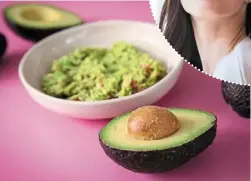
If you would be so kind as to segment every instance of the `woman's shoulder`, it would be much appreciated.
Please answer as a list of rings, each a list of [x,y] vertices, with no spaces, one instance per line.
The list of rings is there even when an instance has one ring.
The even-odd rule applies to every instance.
[[[234,49],[233,51],[222,59],[217,66],[215,72],[214,71],[214,76],[221,79],[233,82],[245,84],[250,84],[251,82],[251,60],[250,62],[251,56],[251,40],[250,38],[246,38],[240,42]]]
[[[157,24],[159,23],[161,13],[163,5],[164,5],[165,0],[149,0],[150,6],[152,13],[154,19]]]
[[[251,48],[251,38],[247,37],[248,38],[243,39],[236,47],[235,51],[240,55],[245,56],[247,55],[251,55],[251,50],[250,52]],[[246,57],[242,57],[244,58]],[[248,50],[250,51],[247,51]]]
[[[251,39],[248,37],[247,37],[239,44],[236,50],[236,54],[238,62],[240,66],[241,72],[243,76],[244,82],[246,84],[251,84],[251,50]]]

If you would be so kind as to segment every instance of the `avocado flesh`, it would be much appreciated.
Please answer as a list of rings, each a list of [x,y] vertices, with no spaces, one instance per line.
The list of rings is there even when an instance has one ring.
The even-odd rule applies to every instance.
[[[243,85],[231,83],[226,82],[222,81],[222,94],[224,99],[226,103],[230,105],[233,110],[234,111],[240,116],[244,118],[250,118],[250,85]]]
[[[216,117],[212,114],[200,110],[180,109],[169,109],[169,111],[173,112],[181,122],[181,128],[175,133],[169,137],[164,139],[149,141],[137,140],[130,137],[126,132],[127,120],[130,114],[130,113],[124,115],[113,120],[100,131],[99,139],[102,147],[107,156],[111,158],[114,162],[123,167],[132,171],[138,172],[150,173],[168,171],[174,169],[182,165],[205,150],[213,141],[216,135]]]
[[[9,6],[4,9],[4,16],[5,20],[12,30],[13,30],[19,35],[26,39],[34,41],[38,41],[54,33],[70,27],[82,24],[83,22],[80,17],[74,14],[62,9],[58,8],[54,6],[41,4],[18,4],[16,5]]]

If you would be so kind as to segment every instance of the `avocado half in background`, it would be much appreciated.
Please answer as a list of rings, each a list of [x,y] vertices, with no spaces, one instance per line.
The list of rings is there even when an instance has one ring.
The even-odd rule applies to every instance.
[[[26,39],[36,42],[52,34],[67,28],[82,24],[83,22],[80,17],[74,14],[62,9],[56,7],[51,5],[37,4],[16,4],[9,6],[4,9],[4,18],[10,28],[18,35]]]
[[[250,118],[250,86],[248,85],[243,85],[226,82],[222,81],[222,94],[224,99],[226,103],[230,105],[235,112],[240,116],[246,118]]]
[[[156,173],[169,171],[179,167],[198,155],[208,148],[213,142],[216,136],[217,126],[217,119],[215,115],[204,111],[198,110],[175,108],[170,109],[158,107],[149,107],[154,110],[149,112],[148,107],[141,108],[141,115],[136,113],[136,117],[132,118],[134,112],[125,114],[110,121],[99,133],[99,141],[106,155],[116,163],[125,168],[134,172],[145,173]],[[159,125],[159,135],[167,134],[166,137],[160,137],[156,139],[157,132],[156,125],[157,125],[156,120],[162,121],[162,125]],[[139,131],[138,137],[133,136],[132,132],[138,129]],[[169,117],[169,121],[166,120],[164,114],[171,114],[174,116]],[[175,123],[174,117],[176,117],[176,121],[179,120],[179,126],[174,127]],[[155,109],[162,109],[162,114],[156,113]],[[168,135],[168,132],[175,127],[177,130]],[[128,122],[134,118],[140,122]],[[144,121],[148,124],[148,128],[146,125],[139,125]],[[151,139],[145,139],[152,134]],[[145,114],[143,113],[142,109],[146,109]],[[133,128],[129,129],[130,124]],[[165,125],[167,121],[169,125]],[[161,115],[156,117],[157,114]]]
[[[6,51],[7,47],[7,40],[5,36],[1,33],[0,34],[0,59],[3,57]]]

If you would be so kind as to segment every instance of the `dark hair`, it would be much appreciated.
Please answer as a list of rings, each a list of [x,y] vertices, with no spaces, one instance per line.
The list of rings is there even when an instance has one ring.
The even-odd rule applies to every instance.
[[[165,37],[169,42],[172,47],[186,60],[199,69],[202,70],[202,65],[195,38],[190,15],[184,10],[180,0],[165,0],[162,10],[160,20],[159,27],[162,31]],[[250,2],[247,6],[246,17],[246,25],[245,30],[247,35],[250,37],[251,31],[251,5]]]

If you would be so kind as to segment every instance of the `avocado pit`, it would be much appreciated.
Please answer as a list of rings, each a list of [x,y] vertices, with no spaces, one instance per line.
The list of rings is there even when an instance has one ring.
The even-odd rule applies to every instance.
[[[164,108],[156,106],[146,106],[139,108],[132,112],[132,113],[128,119],[127,129],[128,135],[135,139],[144,140],[156,140],[165,138],[173,134],[177,131],[178,131],[181,126],[181,125],[177,117],[171,112]]]

